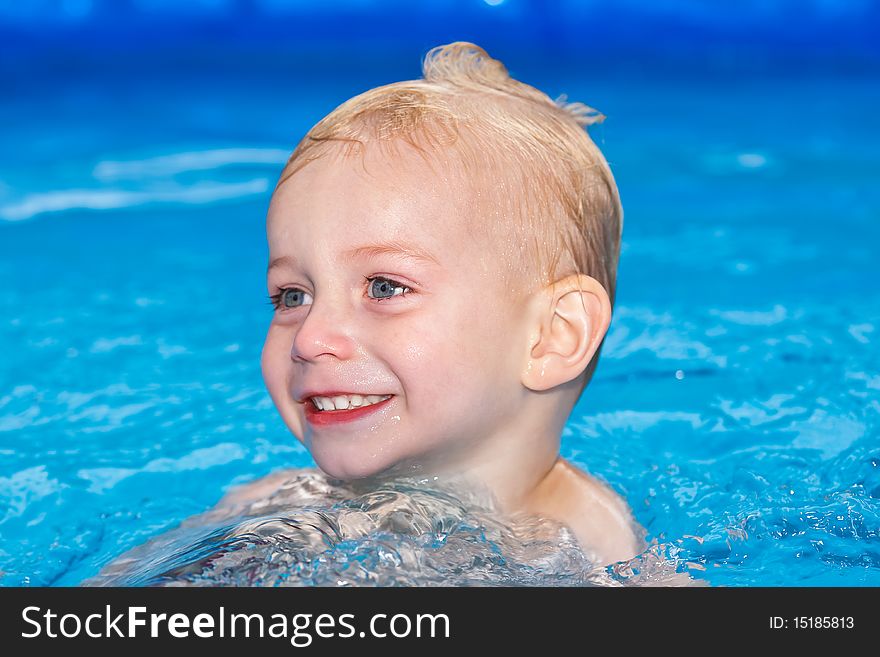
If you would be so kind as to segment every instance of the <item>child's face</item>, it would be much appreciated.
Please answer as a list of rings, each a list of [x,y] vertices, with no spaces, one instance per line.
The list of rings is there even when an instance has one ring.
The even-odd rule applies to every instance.
[[[281,185],[270,203],[267,225],[271,264],[267,281],[271,296],[284,289],[263,347],[262,366],[265,383],[288,428],[308,447],[319,466],[332,476],[346,479],[375,475],[395,465],[416,466],[442,456],[442,463],[465,467],[475,458],[483,441],[504,435],[507,426],[516,427],[526,391],[519,376],[528,359],[528,328],[523,320],[525,299],[504,288],[505,256],[511,245],[489,240],[468,228],[478,222],[500,221],[480,210],[462,181],[437,163],[435,173],[407,146],[392,160],[370,145],[362,158],[325,156],[311,163]],[[392,396],[389,400],[358,411],[318,411],[307,396],[334,393]],[[421,253],[422,258],[393,252],[391,246],[405,246]]]

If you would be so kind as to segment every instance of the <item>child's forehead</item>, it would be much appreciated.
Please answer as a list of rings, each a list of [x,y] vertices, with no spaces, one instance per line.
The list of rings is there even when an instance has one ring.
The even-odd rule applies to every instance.
[[[517,197],[519,193],[495,167],[490,157],[481,162],[471,162],[455,149],[418,148],[408,144],[368,143],[363,147],[353,148],[335,143],[280,185],[270,207],[268,231],[271,251],[288,242],[287,223],[307,214],[319,219],[332,211],[343,217],[350,239],[376,232],[377,225],[381,225],[383,237],[389,240],[442,247],[446,255],[442,260],[478,259],[485,270],[507,269],[498,263],[522,263],[522,239],[515,214],[521,211]]]
[[[376,210],[376,206],[403,205],[409,200],[412,207],[432,206],[445,213],[445,221],[462,230],[476,228],[450,221],[453,215],[472,218],[485,228],[487,222],[486,207],[498,211],[498,199],[494,198],[499,178],[490,170],[476,171],[453,149],[425,149],[395,140],[400,143],[370,143],[356,148],[343,144],[334,144],[302,167],[280,185],[273,196],[272,203],[307,207],[313,202],[325,202],[329,199],[338,204],[350,201],[352,205]]]

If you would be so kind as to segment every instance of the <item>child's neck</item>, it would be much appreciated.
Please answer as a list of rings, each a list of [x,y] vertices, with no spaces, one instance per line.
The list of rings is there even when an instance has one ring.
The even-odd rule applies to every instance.
[[[497,445],[481,454],[469,453],[451,457],[448,453],[436,461],[421,461],[416,464],[401,464],[385,475],[424,478],[440,482],[458,482],[475,490],[485,491],[492,499],[494,507],[506,514],[521,512],[527,513],[546,505],[546,501],[558,488],[557,480],[564,473],[560,466],[565,463],[558,455],[558,441],[536,440],[527,448],[513,449],[513,445]]]

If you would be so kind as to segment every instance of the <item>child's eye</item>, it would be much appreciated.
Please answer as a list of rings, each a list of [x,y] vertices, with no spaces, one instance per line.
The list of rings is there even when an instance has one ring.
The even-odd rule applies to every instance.
[[[368,296],[378,302],[382,302],[395,296],[404,296],[412,291],[412,288],[387,278],[381,277],[364,277],[368,287]],[[282,288],[275,294],[269,296],[270,302],[276,310],[283,311],[299,307],[307,304],[306,299],[310,297],[308,293],[298,288]]]
[[[279,292],[269,297],[272,304],[276,310],[284,310],[298,307],[304,304],[304,298],[310,295],[306,292],[297,288],[281,288]]]
[[[380,302],[398,295],[404,296],[413,290],[409,287],[387,278],[381,277],[364,277],[368,284],[368,294],[371,293],[370,297]]]

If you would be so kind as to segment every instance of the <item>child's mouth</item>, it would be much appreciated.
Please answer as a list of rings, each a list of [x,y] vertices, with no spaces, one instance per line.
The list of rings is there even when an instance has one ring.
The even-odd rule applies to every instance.
[[[356,420],[385,407],[394,395],[373,395],[361,398],[361,406],[352,406],[342,409],[334,409],[326,403],[326,398],[311,398],[304,403],[306,419],[312,426],[322,426]],[[329,410],[319,410],[318,405]]]

